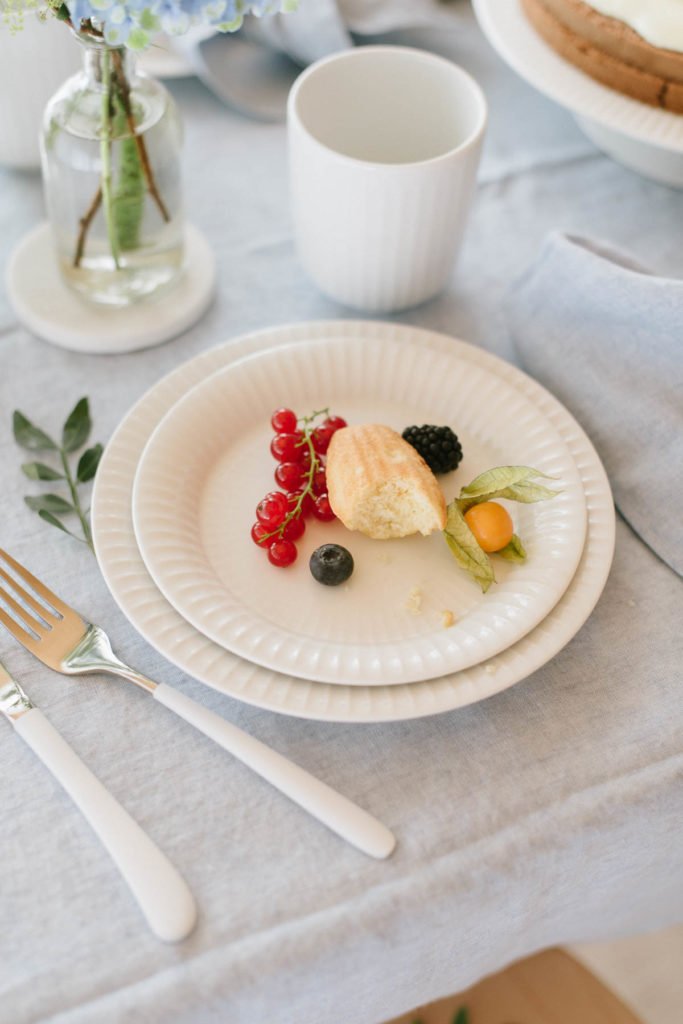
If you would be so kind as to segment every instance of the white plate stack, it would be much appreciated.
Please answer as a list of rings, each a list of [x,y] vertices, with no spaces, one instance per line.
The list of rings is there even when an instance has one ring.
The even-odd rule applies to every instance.
[[[571,415],[547,391],[516,368],[467,343],[413,327],[369,322],[332,321],[279,327],[238,338],[194,358],[154,386],[127,415],[108,446],[98,472],[93,503],[93,527],[98,560],[112,594],[135,628],[164,656],[192,676],[246,703],[301,717],[328,721],[369,722],[408,719],[450,710],[490,696],[523,679],[550,659],[573,637],[593,609],[607,578],[614,548],[614,511],[607,478],[591,443]],[[450,424],[461,440],[465,455],[458,470],[441,478],[447,501],[481,471],[502,464],[530,465],[557,480],[558,497],[538,504],[509,506],[529,554],[523,565],[496,562],[497,583],[485,594],[457,567],[441,535],[380,542],[346,531],[341,524],[309,520],[296,563],[286,570],[274,568],[249,537],[256,504],[274,485],[270,415],[284,405],[301,415],[325,406],[351,423],[381,422],[400,430],[413,423]],[[315,582],[308,569],[309,554],[326,540],[344,544],[355,555],[356,571],[344,586],[326,589]],[[444,626],[443,611],[453,612],[454,625]]]

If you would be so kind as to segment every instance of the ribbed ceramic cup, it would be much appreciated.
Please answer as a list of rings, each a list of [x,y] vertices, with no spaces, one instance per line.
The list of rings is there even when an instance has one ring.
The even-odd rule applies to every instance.
[[[367,312],[394,312],[421,303],[440,292],[451,276],[472,201],[487,115],[484,94],[468,73],[448,60],[418,49],[367,45],[313,63],[294,83],[288,101],[288,125],[291,203],[300,260],[321,291],[340,302]]]

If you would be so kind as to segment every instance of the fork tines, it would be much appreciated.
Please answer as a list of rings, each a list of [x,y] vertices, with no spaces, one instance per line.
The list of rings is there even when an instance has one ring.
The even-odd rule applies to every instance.
[[[13,576],[0,565],[0,620],[15,637],[28,649],[34,651],[43,638],[47,636],[56,625],[75,613],[48,588],[5,551],[0,548],[0,559],[14,572]]]

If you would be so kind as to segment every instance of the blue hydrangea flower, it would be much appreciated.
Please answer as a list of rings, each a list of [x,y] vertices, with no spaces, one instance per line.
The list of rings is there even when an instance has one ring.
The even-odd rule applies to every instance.
[[[161,28],[169,34],[183,34],[193,25],[213,26],[220,31],[235,31],[241,26],[245,14],[252,13],[259,17],[295,9],[299,0],[65,0],[73,24],[78,30],[83,22],[90,21],[103,32],[105,41],[111,45],[126,45],[133,49],[142,49],[150,43],[153,34]]]

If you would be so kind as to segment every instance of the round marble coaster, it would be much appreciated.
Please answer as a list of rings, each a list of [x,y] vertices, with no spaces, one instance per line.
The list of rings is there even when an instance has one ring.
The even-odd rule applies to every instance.
[[[215,285],[215,260],[213,252],[206,239],[195,227],[187,225],[185,267],[177,283],[157,295],[123,308],[100,306],[83,299],[62,281],[55,258],[49,225],[43,222],[22,239],[10,257],[6,280],[8,295],[18,319],[31,331],[44,340],[71,350],[97,354],[123,353],[157,345],[179,335],[199,320],[212,301]]]

